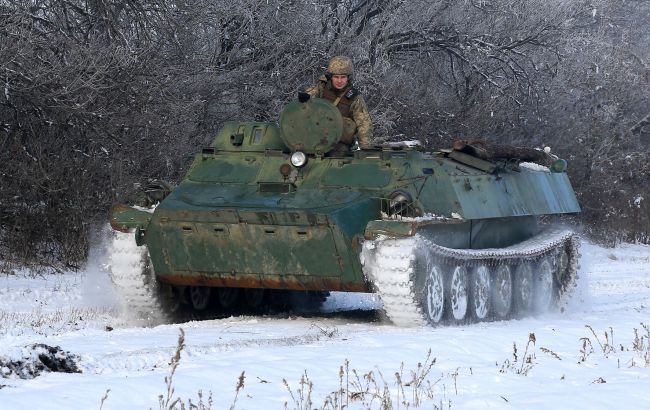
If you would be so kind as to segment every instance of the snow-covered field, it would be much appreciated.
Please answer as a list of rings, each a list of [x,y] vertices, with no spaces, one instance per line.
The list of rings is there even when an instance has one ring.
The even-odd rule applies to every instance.
[[[583,242],[579,286],[567,311],[521,320],[439,328],[399,328],[387,323],[370,321],[378,315],[345,315],[338,311],[377,308],[379,303],[370,295],[332,294],[324,309],[333,313],[309,317],[238,317],[137,328],[123,313],[106,271],[106,244],[97,246],[86,269],[78,273],[32,278],[25,274],[0,277],[0,363],[0,373],[11,375],[0,379],[0,409],[134,409],[167,408],[177,399],[176,407],[228,409],[388,408],[607,409],[650,407],[650,246],[624,245],[610,250]],[[31,379],[20,379],[5,364],[11,361],[26,364],[41,351],[31,347],[39,342],[73,354],[82,373],[47,372]],[[182,330],[185,338],[179,361],[173,360]]]

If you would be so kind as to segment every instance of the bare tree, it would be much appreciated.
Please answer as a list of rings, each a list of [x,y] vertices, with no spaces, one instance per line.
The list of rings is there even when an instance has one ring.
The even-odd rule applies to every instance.
[[[177,181],[185,171],[188,155],[211,141],[223,121],[235,119],[275,121],[282,107],[299,90],[317,81],[331,55],[348,54],[354,58],[356,70],[353,80],[366,96],[378,137],[388,140],[418,138],[431,147],[447,146],[456,138],[481,138],[494,142],[533,146],[548,145],[570,161],[570,171],[585,210],[583,220],[596,230],[615,229],[628,238],[648,240],[648,163],[646,151],[650,137],[648,92],[650,35],[647,30],[650,1],[560,0],[522,2],[513,0],[454,1],[450,0],[313,0],[307,3],[290,0],[179,1],[127,0],[0,0],[0,243],[0,259],[14,257],[59,266],[78,263],[85,257],[88,226],[104,217],[109,205],[135,192],[138,184],[151,177]]]

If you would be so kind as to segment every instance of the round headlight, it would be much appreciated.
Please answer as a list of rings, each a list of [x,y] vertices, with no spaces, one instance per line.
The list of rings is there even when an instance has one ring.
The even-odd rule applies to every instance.
[[[300,151],[296,151],[291,155],[290,160],[291,164],[296,167],[300,167],[304,166],[307,162],[307,158],[306,154]]]

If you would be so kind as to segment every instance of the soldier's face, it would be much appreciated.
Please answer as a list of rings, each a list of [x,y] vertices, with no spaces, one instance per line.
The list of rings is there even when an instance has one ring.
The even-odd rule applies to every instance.
[[[334,88],[339,90],[344,88],[347,86],[348,82],[348,75],[341,75],[335,74],[337,75],[332,75],[332,84]]]

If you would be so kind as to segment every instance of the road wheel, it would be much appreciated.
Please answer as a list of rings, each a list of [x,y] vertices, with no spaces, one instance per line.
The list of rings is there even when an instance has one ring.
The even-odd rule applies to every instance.
[[[516,268],[514,275],[514,302],[516,311],[523,314],[529,312],[532,308],[534,299],[533,296],[533,270],[531,264],[528,262],[523,262]]]
[[[469,299],[468,282],[469,282],[467,269],[463,266],[454,266],[452,269],[449,281],[449,287],[448,296],[450,316],[451,319],[459,322],[465,319],[468,311],[469,303]]]
[[[426,320],[431,324],[436,325],[442,320],[445,310],[445,288],[444,274],[440,265],[434,262],[434,258],[426,248],[419,248],[415,256],[416,258],[415,272],[416,278],[416,282],[420,284],[416,287],[421,290],[418,295],[421,310],[424,314]]]
[[[548,310],[553,299],[554,281],[554,272],[549,258],[546,257],[541,259],[537,265],[537,273],[535,279],[535,296],[534,300],[535,310],[538,312],[543,312]]]
[[[555,278],[558,284],[562,284],[564,283],[569,272],[569,254],[567,248],[563,247],[558,256],[556,261],[556,265],[554,273],[555,273]]]
[[[502,319],[506,318],[510,312],[512,304],[513,284],[510,267],[507,265],[498,265],[494,272],[492,288],[493,308],[496,317]]]
[[[182,290],[173,285],[167,284],[161,284],[160,289],[160,299],[163,310],[167,313],[171,314],[175,314],[181,310]]]
[[[470,278],[470,310],[475,319],[482,321],[487,319],[491,312],[491,292],[490,269],[485,265],[479,265],[474,269]]]
[[[209,306],[211,293],[211,288],[204,286],[189,286],[189,296],[190,302],[192,306],[195,310],[200,311],[205,310]]]
[[[220,306],[225,309],[229,309],[233,308],[236,304],[238,300],[240,289],[238,288],[223,287],[219,287],[217,291],[218,298]]]

